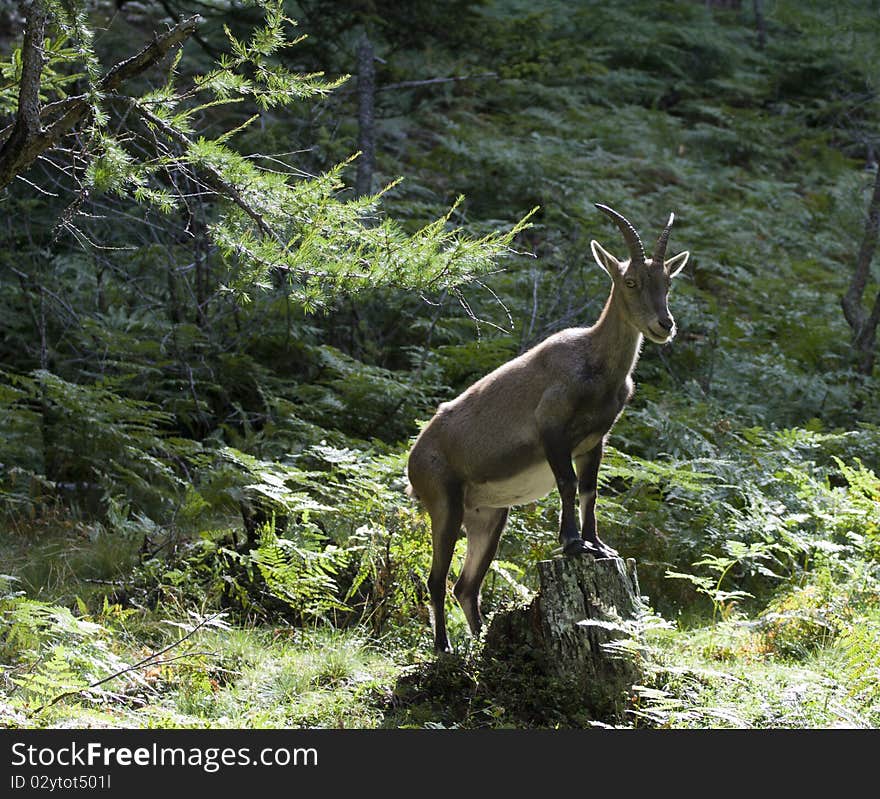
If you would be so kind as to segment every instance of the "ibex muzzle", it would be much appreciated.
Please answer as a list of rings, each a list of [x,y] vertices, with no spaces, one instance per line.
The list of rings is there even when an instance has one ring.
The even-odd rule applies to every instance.
[[[688,251],[667,260],[665,254],[674,215],[670,216],[649,261],[636,230],[622,215],[605,205],[596,206],[618,226],[627,244],[630,258],[620,261],[595,241],[590,244],[596,262],[612,277],[612,290],[598,321],[592,327],[564,329],[482,378],[451,402],[443,403],[418,437],[408,459],[411,492],[426,506],[432,525],[433,558],[428,584],[433,609],[436,651],[450,651],[445,619],[446,582],[455,543],[464,525],[467,538],[466,558],[454,591],[474,635],[481,629],[480,588],[498,546],[510,507],[539,499],[557,487],[561,501],[559,538],[565,555],[589,554],[597,558],[617,557],[617,552],[599,538],[596,527],[597,478],[605,439],[633,391],[632,375],[644,337],[658,344],[670,341],[676,330],[667,302],[670,283],[688,261]]]

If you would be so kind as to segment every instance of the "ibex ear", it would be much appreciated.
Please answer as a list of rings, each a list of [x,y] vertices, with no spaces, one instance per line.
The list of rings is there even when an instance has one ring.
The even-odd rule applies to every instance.
[[[596,240],[592,240],[590,245],[594,258],[598,264],[609,276],[613,277],[620,274],[621,264],[614,256],[603,248]]]
[[[671,278],[673,278],[679,274],[686,264],[690,255],[689,251],[685,251],[664,262],[664,268]]]

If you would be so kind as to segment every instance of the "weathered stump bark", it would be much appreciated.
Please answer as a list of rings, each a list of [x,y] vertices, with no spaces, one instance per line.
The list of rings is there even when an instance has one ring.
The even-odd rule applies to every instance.
[[[639,592],[635,561],[616,559],[596,560],[588,555],[574,558],[563,557],[538,563],[539,592],[527,606],[494,613],[486,631],[481,656],[482,681],[490,693],[507,690],[514,684],[528,684],[532,702],[543,702],[545,708],[533,707],[531,715],[555,716],[562,724],[588,719],[610,722],[622,720],[631,686],[641,680],[641,671],[636,654],[622,644],[636,636],[636,622],[644,608]]]

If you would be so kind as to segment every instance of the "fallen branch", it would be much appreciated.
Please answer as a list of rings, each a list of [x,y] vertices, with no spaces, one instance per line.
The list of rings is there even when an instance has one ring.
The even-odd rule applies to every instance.
[[[202,620],[183,636],[160,650],[151,654],[140,661],[117,671],[84,687],[67,691],[56,696],[48,702],[31,711],[30,715],[32,716],[71,696],[77,695],[106,683],[116,678],[139,668],[157,665],[157,659],[166,653],[175,648],[190,638],[200,629],[206,626],[212,621],[220,616],[223,612],[219,612]],[[163,662],[180,659],[177,657]]]
[[[431,78],[431,79],[414,80],[392,83],[377,87],[376,91],[386,91],[396,89],[414,88],[422,86],[481,79],[496,78],[498,77],[497,73],[492,72],[473,75],[469,75]]]

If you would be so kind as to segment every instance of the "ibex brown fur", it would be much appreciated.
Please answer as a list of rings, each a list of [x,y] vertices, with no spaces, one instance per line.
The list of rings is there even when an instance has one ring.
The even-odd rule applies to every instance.
[[[531,502],[558,488],[561,500],[559,540],[566,555],[590,554],[598,558],[617,557],[617,552],[599,539],[596,528],[597,477],[605,439],[633,391],[632,375],[644,337],[660,345],[671,340],[676,329],[667,305],[670,283],[688,261],[688,251],[665,261],[665,251],[674,217],[671,213],[649,262],[636,230],[623,216],[605,205],[596,206],[617,224],[628,245],[629,259],[621,262],[594,240],[590,244],[595,261],[611,276],[613,287],[598,321],[592,327],[564,329],[482,378],[451,402],[443,403],[418,437],[409,456],[408,469],[411,491],[426,507],[432,524],[433,559],[428,584],[433,609],[436,651],[449,651],[445,614],[446,581],[455,543],[464,525],[467,537],[466,557],[454,591],[474,635],[481,629],[480,588],[495,552],[511,506]],[[579,498],[580,526],[575,510]]]

